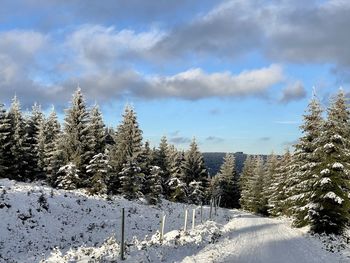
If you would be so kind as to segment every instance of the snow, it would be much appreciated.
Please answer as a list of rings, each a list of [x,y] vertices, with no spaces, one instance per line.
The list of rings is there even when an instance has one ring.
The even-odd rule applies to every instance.
[[[329,172],[331,171],[327,168],[325,169],[324,169],[320,172],[322,176],[323,175],[331,173]]]
[[[334,192],[328,192],[328,193],[324,195],[324,198],[332,199],[333,200],[337,203],[342,204],[342,202],[345,200],[335,194]]]
[[[331,149],[335,147],[336,146],[332,143],[328,143],[324,145],[324,149]]]
[[[320,182],[321,187],[322,186],[327,184],[331,182],[331,179],[327,177],[323,178],[322,179]]]
[[[343,164],[339,163],[340,162],[335,162],[334,164],[333,162],[332,168],[335,169],[342,170],[344,168]]]
[[[350,246],[343,241],[340,252],[328,253],[324,237],[312,237],[303,230],[290,228],[290,221],[286,219],[268,219],[237,210],[218,209],[218,214],[209,220],[209,207],[203,207],[203,224],[200,223],[199,209],[196,210],[196,225],[194,229],[183,232],[184,209],[191,211],[198,206],[174,203],[163,200],[160,206],[145,205],[142,201],[128,201],[120,197],[113,197],[107,201],[105,196],[89,196],[83,191],[69,191],[53,189],[47,186],[19,183],[5,179],[0,179],[0,262],[49,262],[53,263],[64,262],[119,262],[121,208],[125,206],[126,222],[126,263],[143,262],[284,262],[350,262]],[[162,243],[159,238],[160,218],[164,212],[166,216],[165,233]],[[188,220],[188,226],[191,226],[191,213]]]

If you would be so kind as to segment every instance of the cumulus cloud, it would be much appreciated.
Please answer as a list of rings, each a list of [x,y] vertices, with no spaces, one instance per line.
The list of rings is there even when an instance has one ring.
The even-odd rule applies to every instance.
[[[147,90],[138,90],[143,93],[138,95],[153,97],[153,96],[176,97],[194,100],[209,97],[239,97],[265,94],[272,86],[281,82],[284,80],[283,69],[277,65],[272,65],[268,67],[254,70],[244,71],[237,75],[234,75],[229,72],[209,73],[209,74],[198,68],[192,69],[170,76],[164,77],[156,76],[148,79],[150,84]]]
[[[119,31],[112,27],[107,27],[96,25],[83,25],[75,30],[67,36],[65,45],[67,48],[75,53],[75,61],[85,67],[91,68],[112,67],[120,59],[129,59],[134,56],[137,56],[141,57],[163,37],[164,33],[158,30],[154,30],[137,33],[132,30],[123,30]]]
[[[288,86],[282,91],[282,97],[280,98],[280,102],[283,103],[288,103],[292,101],[296,101],[302,99],[306,97],[306,91],[302,83],[298,81]]]

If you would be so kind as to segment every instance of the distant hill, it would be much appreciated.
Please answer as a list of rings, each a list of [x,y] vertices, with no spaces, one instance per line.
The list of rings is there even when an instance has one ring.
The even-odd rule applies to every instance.
[[[224,152],[204,152],[203,154],[204,160],[210,175],[212,176],[216,175],[220,168],[223,162],[223,159],[226,153]],[[243,153],[244,152],[238,152],[234,153],[236,164],[236,171],[237,171],[239,175],[242,171],[244,163],[248,155]],[[265,160],[266,160],[267,155],[262,155]]]

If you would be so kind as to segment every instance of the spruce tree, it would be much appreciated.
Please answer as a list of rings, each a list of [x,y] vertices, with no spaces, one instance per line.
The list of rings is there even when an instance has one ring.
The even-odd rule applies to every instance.
[[[104,153],[106,145],[106,137],[105,126],[103,122],[102,115],[97,105],[96,105],[91,109],[90,113],[90,117],[88,126],[91,152],[92,156],[96,155],[100,153]]]
[[[307,112],[304,116],[304,123],[301,127],[303,135],[295,146],[295,152],[294,150],[292,161],[290,165],[287,185],[288,193],[288,199],[286,204],[290,207],[288,213],[293,215],[295,219],[294,221],[294,225],[299,226],[306,226],[309,222],[309,203],[312,193],[312,189],[315,182],[315,171],[320,163],[320,160],[315,153],[321,134],[323,124],[322,111],[319,101],[314,94],[310,103],[309,103]]]
[[[271,208],[270,206],[269,199],[270,199],[272,194],[273,194],[271,186],[276,178],[278,165],[278,161],[276,156],[273,152],[272,154],[268,156],[266,164],[266,166],[263,183],[263,187],[262,198],[261,203],[262,209],[261,213],[265,215],[269,215],[269,212]]]
[[[288,178],[289,172],[289,168],[291,161],[291,155],[288,150],[283,156],[281,160],[278,162],[274,176],[270,186],[269,193],[270,191],[269,199],[268,204],[269,202],[269,214],[273,216],[279,216],[284,215],[291,216],[287,210],[288,207],[286,203],[287,201],[287,187],[286,183]]]
[[[66,113],[64,125],[63,132],[59,147],[64,159],[64,163],[73,163],[78,171],[81,173],[79,177],[81,180],[78,185],[79,187],[84,186],[83,183],[86,179],[86,167],[91,159],[91,152],[89,136],[89,128],[88,124],[89,120],[89,114],[86,108],[85,102],[80,88],[78,88],[73,96],[71,103],[71,107],[66,111]]]
[[[44,174],[41,165],[41,161],[38,157],[42,157],[42,153],[43,149],[38,146],[42,146],[39,142],[39,136],[40,126],[42,126],[44,121],[44,117],[39,104],[34,104],[31,114],[26,122],[26,140],[25,142],[27,146],[27,152],[26,150],[28,176],[33,179],[44,179]]]
[[[56,183],[57,187],[62,189],[69,190],[73,190],[77,188],[80,180],[79,175],[79,170],[77,170],[76,164],[70,163],[64,166],[63,166],[58,170],[57,175]]]
[[[44,121],[40,127],[39,134],[39,144],[41,149],[43,146],[43,154],[41,158],[39,158],[40,164],[43,168],[47,179],[50,184],[54,186],[56,179],[56,174],[61,166],[65,163],[64,162],[61,156],[59,147],[60,129],[60,124],[58,121],[56,113],[53,108],[48,118]]]
[[[183,177],[185,177],[184,176],[181,170],[181,164],[184,159],[183,153],[177,151],[177,150],[172,144],[169,148],[169,160],[170,174],[170,178],[168,183],[169,193],[169,198],[171,201],[178,202],[187,202],[187,197],[188,189]]]
[[[221,196],[221,206],[228,208],[239,208],[239,202],[240,196],[238,184],[238,178],[235,169],[235,158],[232,154],[227,153],[224,158],[224,161],[218,173],[215,177],[216,179],[217,177],[219,191],[218,196]]]
[[[241,192],[240,205],[244,210],[246,210],[250,211],[252,208],[252,197],[253,193],[252,190],[254,182],[254,172],[255,162],[252,156],[247,156],[246,160],[245,160],[242,172],[239,180],[240,192]]]
[[[314,184],[312,189],[311,202],[308,204],[311,227],[312,232],[331,234],[329,233],[339,234],[344,231],[349,221],[349,211],[350,207],[349,194],[350,186],[349,181],[350,167],[349,160],[350,152],[349,148],[350,144],[350,133],[349,131],[350,117],[344,92],[340,90],[336,97],[331,101],[331,105],[328,109],[328,117],[324,125],[323,131],[319,139],[318,146],[315,152],[316,157],[322,161],[316,167],[314,175],[315,177]]]
[[[152,166],[149,174],[146,178],[146,181],[149,186],[149,190],[147,195],[146,196],[147,200],[148,198],[149,203],[154,205],[160,202],[160,196],[162,192],[162,187],[161,183],[162,175],[163,172],[160,167],[156,166]]]
[[[27,136],[25,128],[25,121],[22,115],[21,110],[20,104],[16,96],[13,99],[8,113],[8,117],[10,120],[11,127],[10,128],[10,143],[8,151],[9,165],[8,173],[10,179],[25,181],[31,180],[33,178],[28,177],[27,162],[28,158],[27,157],[28,146],[26,142],[27,140]]]
[[[122,177],[126,174],[125,168],[129,170],[136,166],[140,168],[139,165],[140,161],[140,157],[142,153],[142,132],[139,126],[137,119],[136,114],[132,107],[126,106],[123,116],[123,119],[121,123],[118,127],[115,136],[115,145],[111,145],[111,152],[110,150],[111,158],[112,173],[111,180],[109,186],[110,187],[109,191],[113,193],[118,193],[118,191],[121,186],[120,178],[120,174],[124,169]],[[141,180],[137,180],[138,182]]]
[[[267,208],[263,198],[264,182],[265,169],[263,160],[261,156],[258,156],[255,160],[255,165],[253,172],[253,178],[251,191],[252,191],[251,207],[250,211],[261,214],[266,214]]]
[[[162,171],[162,176],[161,183],[163,191],[164,196],[167,198],[171,197],[170,196],[169,189],[168,185],[170,177],[170,173],[169,152],[169,146],[167,140],[167,139],[164,135],[161,139],[160,143],[158,148],[154,154],[154,164],[158,166]]]
[[[89,176],[89,185],[88,189],[89,193],[94,194],[106,194],[107,192],[107,182],[109,181],[109,177],[108,179],[110,169],[108,152],[107,150],[103,153],[99,153],[94,156],[93,157],[89,163],[87,167],[87,172]]]
[[[185,153],[185,157],[182,166],[182,170],[184,181],[189,188],[189,196],[193,196],[193,191],[198,189],[202,189],[203,193],[202,201],[204,202],[207,198],[208,189],[209,187],[208,176],[202,155],[198,148],[196,141],[193,139],[190,145],[190,149]],[[190,187],[191,182],[192,186]]]
[[[11,124],[3,104],[0,103],[0,178],[3,178],[8,177],[8,172],[10,165],[11,160],[10,151],[9,151],[11,143],[10,132]]]
[[[141,196],[142,196],[141,187],[141,183],[143,180],[143,174],[141,173],[141,169],[139,165],[136,160],[129,158],[123,166],[123,170],[119,173],[120,185],[121,183],[120,193],[126,198],[130,200],[137,198]]]

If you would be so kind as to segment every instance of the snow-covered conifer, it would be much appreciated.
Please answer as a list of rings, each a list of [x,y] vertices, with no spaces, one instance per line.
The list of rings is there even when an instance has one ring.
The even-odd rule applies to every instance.
[[[299,226],[307,225],[309,222],[308,212],[310,207],[309,204],[312,193],[312,189],[315,182],[315,171],[320,163],[320,160],[315,153],[315,151],[318,145],[323,125],[322,110],[319,102],[317,98],[314,94],[308,106],[307,112],[304,116],[304,122],[301,127],[303,135],[295,146],[295,150],[292,156],[292,160],[289,169],[287,181],[287,192],[288,198],[285,203],[289,206],[287,213],[293,215],[294,219],[294,225]]]
[[[31,179],[44,179],[44,172],[41,166],[41,160],[39,160],[39,157],[42,157],[42,153],[43,149],[38,147],[43,145],[39,143],[39,135],[40,127],[44,120],[44,118],[40,105],[35,103],[32,109],[31,115],[27,118],[26,123],[26,139],[25,144],[27,145],[26,156],[28,175]]]
[[[169,152],[169,160],[170,174],[170,178],[168,182],[169,195],[169,199],[172,201],[179,202],[186,202],[187,200],[187,196],[188,188],[183,178],[184,176],[181,170],[181,164],[184,159],[183,153],[177,151],[177,150],[172,144],[171,146],[170,144],[168,154]]]
[[[227,153],[224,158],[224,161],[217,175],[215,176],[217,184],[216,190],[219,192],[215,194],[221,196],[221,206],[228,208],[239,208],[239,202],[240,196],[238,184],[238,178],[235,169],[235,158],[232,154]]]
[[[160,167],[156,166],[152,166],[149,175],[146,177],[146,181],[149,186],[149,191],[147,195],[146,196],[149,201],[149,203],[154,205],[155,204],[159,203],[161,192],[162,194],[162,187],[161,183],[162,175],[163,172]]]
[[[86,168],[91,158],[91,152],[89,136],[89,128],[88,124],[89,120],[89,113],[86,108],[85,102],[80,88],[78,88],[74,94],[71,102],[71,106],[66,112],[65,120],[64,125],[63,132],[60,140],[59,147],[63,155],[65,163],[72,162],[81,173],[80,179],[85,182],[86,172]],[[78,184],[79,186],[83,186],[82,184]]]
[[[28,145],[26,144],[27,138],[25,127],[25,121],[22,115],[21,110],[20,104],[16,96],[15,96],[12,101],[8,114],[10,121],[11,126],[10,131],[10,145],[9,150],[10,166],[8,170],[8,174],[10,179],[14,179],[24,181],[30,180],[33,178],[27,178],[28,173],[27,166],[27,155]]]
[[[154,164],[158,166],[163,171],[162,173],[162,177],[161,182],[164,196],[169,199],[170,192],[169,194],[168,182],[170,178],[170,173],[169,152],[169,146],[167,140],[167,139],[164,135],[161,139],[159,146],[156,150],[154,154]]]
[[[240,205],[243,209],[247,210],[251,210],[252,189],[254,181],[254,167],[255,163],[253,157],[251,156],[247,156],[246,160],[245,160],[242,172],[239,181],[240,190],[241,194],[240,201]]]
[[[132,160],[131,157],[123,166],[123,170],[119,173],[120,183],[121,185],[120,192],[124,197],[130,200],[141,196],[142,195],[141,190],[141,183],[143,180],[144,175],[141,173],[141,169],[139,165],[136,160]]]
[[[64,166],[63,166],[58,170],[57,175],[56,183],[57,187],[63,189],[68,190],[72,190],[76,189],[79,182],[80,181],[79,176],[79,171],[74,163],[70,163]]]
[[[11,128],[10,119],[9,119],[3,104],[0,103],[0,178],[3,178],[8,177],[7,171],[8,171],[10,164],[11,161],[9,153],[9,148],[11,144],[10,129]]]
[[[328,110],[328,117],[324,125],[324,129],[320,136],[318,146],[315,153],[320,162],[315,170],[313,176],[315,177],[312,190],[311,201],[307,205],[309,209],[309,214],[311,226],[311,230],[317,233],[330,233],[339,234],[343,232],[349,221],[349,216],[350,206],[349,195],[350,185],[349,181],[350,167],[349,159],[350,153],[350,139],[349,141],[350,134],[349,130],[350,116],[344,91],[340,90],[336,97],[332,100]]]
[[[88,191],[92,194],[106,194],[107,192],[107,183],[109,180],[108,175],[109,177],[109,171],[110,169],[108,152],[107,150],[103,153],[99,153],[94,156],[93,157],[90,161],[88,166],[85,168],[87,168],[87,172],[89,176],[89,184]]]
[[[139,169],[139,164],[140,160],[139,159],[142,153],[142,132],[139,126],[137,119],[136,114],[134,110],[131,106],[127,105],[123,115],[123,119],[121,123],[118,127],[115,136],[115,144],[111,148],[110,155],[112,170],[112,174],[110,182],[110,192],[117,193],[119,188],[121,187],[120,177],[121,173],[125,177],[128,171],[125,171],[126,166],[129,171],[133,166],[135,168],[136,162]],[[125,186],[124,189],[125,192]]]
[[[291,161],[291,155],[288,150],[283,156],[281,160],[279,160],[271,183],[269,191],[270,193],[268,202],[269,204],[269,209],[268,211],[270,215],[275,216],[288,215],[287,210],[286,197],[287,199],[286,192],[287,188],[286,183],[289,173],[289,168]]]
[[[189,186],[191,182],[196,182],[201,188],[203,192],[203,202],[207,199],[208,188],[209,189],[208,175],[201,152],[199,150],[195,139],[193,139],[190,145],[190,149],[185,153],[185,157],[182,163],[182,170],[184,182]],[[193,193],[190,191],[193,191],[194,187],[189,187],[189,196],[193,196]]]
[[[202,186],[202,182],[200,181],[193,180],[193,181],[189,183],[188,189],[189,193],[188,198],[190,203],[197,204],[197,205],[201,204],[206,197],[206,189]]]

